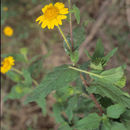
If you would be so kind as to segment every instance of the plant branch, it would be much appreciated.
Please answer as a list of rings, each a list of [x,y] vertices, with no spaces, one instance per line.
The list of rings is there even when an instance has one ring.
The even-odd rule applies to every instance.
[[[100,105],[93,94],[90,94],[90,98],[92,99],[99,111],[100,112],[99,114],[101,117],[103,113],[104,113]],[[89,85],[88,85],[86,81],[82,75],[81,73],[80,76],[80,77],[85,87],[88,88]]]
[[[71,7],[71,0],[68,0],[69,8],[69,12],[70,24],[70,37],[72,48],[72,53],[74,49],[73,36],[72,28],[72,24],[71,11],[70,13]]]
[[[103,78],[103,76],[90,72],[80,69],[79,69],[75,67],[69,66],[69,68],[77,71],[82,72],[87,74],[92,75],[99,78]]]
[[[23,73],[19,70],[17,69],[12,67],[12,70],[19,74],[23,76]],[[32,79],[32,81],[37,87],[39,85],[36,80]]]

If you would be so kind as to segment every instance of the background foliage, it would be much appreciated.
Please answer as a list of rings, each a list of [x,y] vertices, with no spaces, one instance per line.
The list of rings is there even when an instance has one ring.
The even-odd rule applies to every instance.
[[[62,39],[59,35],[57,29],[53,30],[42,30],[35,22],[36,17],[39,16],[39,12],[44,5],[54,1],[22,0],[12,0],[14,1],[4,0],[2,3],[2,18],[1,22],[2,26],[2,30],[7,25],[11,26],[14,31],[14,35],[8,39],[2,32],[2,57],[9,55],[13,55],[16,61],[17,68],[21,70],[24,76],[20,76],[16,73],[11,71],[1,77],[2,85],[2,130],[21,129],[33,130],[38,129],[57,129],[57,124],[54,122],[63,122],[63,120],[59,114],[59,111],[63,110],[63,108],[59,109],[58,105],[65,105],[67,115],[71,124],[72,123],[73,111],[79,104],[80,100],[84,100],[84,104],[80,104],[81,108],[75,111],[79,112],[84,110],[85,104],[89,104],[88,109],[88,113],[94,105],[91,101],[81,96],[76,103],[79,90],[73,88],[72,86],[68,85],[69,82],[75,80],[77,77],[77,73],[72,70],[68,70],[66,69],[66,65],[59,68],[64,70],[56,74],[58,67],[51,73],[49,73],[49,77],[51,77],[53,82],[48,82],[48,76],[43,76],[54,69],[51,68],[64,64],[69,63],[69,58],[65,56],[65,52],[63,50]],[[106,63],[110,56],[117,50],[115,49],[110,53],[107,52],[118,46],[118,51],[108,64],[107,68],[116,67],[125,63],[127,64],[126,70],[127,80],[126,87],[124,88],[126,92],[130,92],[129,84],[130,85],[129,75],[130,54],[129,24],[127,20],[126,5],[125,1],[118,0],[111,1],[109,2],[97,0],[83,0],[81,1],[75,0],[71,1],[80,9],[81,15],[80,24],[77,26],[78,19],[76,15],[77,21],[73,18],[74,37],[78,47],[83,42],[80,53],[80,61],[81,65],[85,61],[90,59],[93,54],[91,67],[101,70],[104,65],[104,58]],[[122,81],[116,83],[116,87],[114,87],[115,84],[108,87],[107,83],[104,85],[101,80],[98,85],[93,84],[91,88],[87,90],[91,93],[99,94],[104,97],[107,92],[107,97],[103,100],[99,99],[104,107],[109,106],[106,112],[107,116],[115,120],[121,116],[126,125],[129,124],[129,114],[128,110],[124,113],[125,109],[124,106],[130,106],[126,97],[128,93],[122,93],[118,87],[123,87],[125,83],[125,78],[122,78]],[[38,92],[34,96],[37,103],[31,103],[26,106],[22,103],[25,99],[24,95],[32,90],[30,87],[33,83],[32,78],[36,79],[39,82],[43,80],[40,85],[46,85],[50,88],[46,92],[44,88],[39,87],[38,91],[44,91],[44,94],[41,98]],[[95,114],[89,114],[88,116],[77,123],[76,128],[87,129],[81,127],[85,123],[90,124],[91,120],[94,120],[93,128],[97,128],[101,119]],[[52,113],[52,104],[54,104],[55,100],[50,94],[47,98],[47,103],[43,100],[46,95],[54,89],[50,86],[53,83],[58,91],[55,97],[59,102],[54,105],[53,108],[55,120],[49,115],[45,115],[46,111],[43,107],[48,106],[48,112]],[[121,69],[117,67],[115,75],[110,75],[113,70],[105,72],[101,75],[110,76],[106,78],[112,84],[119,80],[123,73]],[[93,55],[94,50],[98,38],[102,39],[103,44],[105,48],[105,53],[106,57],[103,57],[103,53],[100,48],[97,48],[97,52]],[[111,125],[113,130],[125,129],[123,125],[117,121]],[[59,89],[62,84],[62,77],[58,81],[60,82],[55,82],[57,77],[57,76],[66,74],[65,85],[62,89],[64,90]],[[104,102],[109,100],[108,98],[112,99],[116,102],[120,100],[123,106],[120,106],[118,103],[114,105],[112,104],[105,104]],[[69,31],[67,20],[62,28],[66,34],[66,36]],[[64,104],[67,98],[74,93],[76,93],[76,95],[68,100],[68,104]],[[60,129],[65,128],[69,130],[69,126],[63,123]],[[104,123],[109,126],[109,122],[104,115]],[[97,55],[98,49],[100,49],[99,60],[94,57]],[[80,86],[80,81],[77,80],[76,86]],[[82,47],[86,49],[87,56],[82,49]],[[8,11],[4,11],[4,7],[8,7]],[[73,74],[69,76],[69,71]],[[44,109],[41,110],[37,104],[42,108]],[[84,68],[83,64],[80,68]],[[33,100],[28,98],[28,101]],[[45,116],[43,118],[42,112]],[[73,120],[76,122],[77,118]],[[75,6],[72,7],[76,10]],[[106,93],[106,87],[108,88]],[[15,98],[16,100],[10,100]],[[106,128],[106,125],[102,126]],[[67,90],[64,87],[68,88]],[[68,2],[60,0],[64,2]]]

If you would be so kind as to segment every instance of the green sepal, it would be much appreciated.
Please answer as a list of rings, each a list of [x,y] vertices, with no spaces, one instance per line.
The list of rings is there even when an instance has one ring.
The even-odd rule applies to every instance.
[[[70,53],[70,57],[72,62],[75,64],[78,62],[79,58],[79,54],[78,50],[74,50],[76,51]]]
[[[88,51],[85,51],[86,54],[91,60],[90,68],[92,69],[99,70],[103,70],[104,67],[110,59],[115,53],[117,50],[117,48],[115,48],[111,51],[105,56],[104,55],[104,47],[100,38],[97,42],[95,50],[93,55],[91,56]]]
[[[99,64],[96,65],[95,63],[91,62],[90,64],[90,68],[97,70],[103,70],[103,66],[102,65],[100,61]]]

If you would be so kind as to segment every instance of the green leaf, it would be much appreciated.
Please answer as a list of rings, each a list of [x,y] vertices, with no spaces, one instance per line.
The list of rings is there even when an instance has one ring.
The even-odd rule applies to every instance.
[[[99,70],[103,70],[103,66],[104,62],[103,58],[104,56],[104,47],[100,38],[97,42],[95,50],[93,56],[91,58],[91,62],[90,66],[92,69]]]
[[[80,120],[79,121],[76,125],[75,128],[81,130],[87,130],[100,128],[99,127],[101,119],[101,117],[100,117],[95,113],[91,114],[90,114],[86,117]]]
[[[85,53],[88,57],[89,58],[91,59],[92,57],[87,50],[84,50]]]
[[[68,68],[68,65],[63,65],[59,67],[56,67],[54,70],[54,71],[47,74],[44,79],[37,88],[34,89],[32,93],[28,96],[25,102],[25,103],[29,102],[34,101],[38,98],[40,98],[40,96],[45,97],[54,90],[58,90],[63,87],[68,85],[71,82],[77,79],[79,75],[79,72],[73,70]]]
[[[88,69],[90,65],[90,61],[86,61],[88,62],[85,62],[79,66],[80,68],[80,69],[84,70],[88,70]]]
[[[121,79],[124,73],[122,67],[117,67],[119,68],[115,68],[108,70],[104,71],[99,75],[103,76],[102,80],[104,80],[110,83],[114,83]]]
[[[68,107],[66,109],[66,111],[65,111],[70,122],[72,120],[73,116],[73,110],[76,108],[77,104],[77,99],[78,101],[77,96],[73,96],[68,102]]]
[[[90,76],[97,81],[105,82],[111,84],[116,84],[114,83],[118,81],[123,77],[124,73],[122,66],[119,67],[110,69],[111,70],[102,71],[104,72],[100,73],[101,78],[98,78],[94,76]]]
[[[126,77],[124,75],[122,78],[115,83],[115,85],[121,88],[125,87],[126,83]]]
[[[123,105],[119,104],[114,104],[116,105],[111,105],[111,106],[107,108],[107,116],[111,118],[118,119],[122,113],[124,113],[126,109],[125,108]]]
[[[89,89],[86,89],[90,92],[92,91],[90,91],[91,89],[94,90],[93,93],[101,95],[101,96],[110,98],[114,103],[118,103],[124,105],[124,107],[126,107],[130,108],[130,97],[125,96],[123,91],[122,91],[117,87],[111,84],[103,83],[99,82],[95,82],[95,84],[98,84],[94,86],[90,86]]]
[[[97,44],[96,45],[95,51],[92,57],[91,56],[92,61],[91,65],[92,63],[91,68],[93,69],[102,70],[105,65],[106,65],[109,60],[114,54],[117,50],[117,48],[114,49],[105,56],[104,55],[104,48],[102,44],[101,40],[98,40]],[[88,53],[86,54],[90,57]]]
[[[31,63],[38,61],[36,60],[41,59],[41,55],[37,55],[33,57],[31,57],[33,58],[29,60],[29,64],[33,64]]]
[[[112,125],[112,126],[111,130],[127,130],[125,126],[121,123],[117,122],[114,122]]]
[[[76,108],[74,109],[77,109],[73,112],[77,111],[75,112],[80,114],[81,113],[85,113],[83,114],[87,115],[92,112],[92,111],[95,106],[94,102],[92,102],[92,100],[88,98],[81,96],[79,96],[78,99],[77,103],[78,101]],[[73,120],[75,117],[76,116],[73,116]]]
[[[22,81],[22,77],[18,74],[12,71],[8,71],[6,74],[12,81],[17,82],[21,82]]]
[[[23,69],[22,71],[24,79],[26,80],[24,80],[24,84],[25,84],[30,87],[32,84],[32,79],[31,75],[28,70]]]
[[[16,61],[21,62],[26,62],[26,61],[25,57],[21,54],[12,54],[12,55]]]
[[[93,60],[96,58],[103,57],[104,55],[104,47],[100,38],[97,42],[94,54],[93,55]]]
[[[105,61],[103,66],[105,66],[112,56],[117,52],[117,48],[114,48],[113,50],[109,52],[106,56],[103,57],[104,62]]]
[[[121,119],[127,128],[130,128],[130,109],[128,109],[121,115]]]
[[[111,124],[108,117],[107,116],[103,114],[102,119],[102,129],[100,130],[111,130],[112,125]]]
[[[43,115],[46,115],[47,111],[46,110],[46,102],[45,98],[41,98],[43,97],[39,98],[36,100],[36,101],[38,105],[42,110]]]
[[[129,98],[130,98],[130,94],[126,92],[123,92],[123,95]]]
[[[79,48],[79,47],[83,42],[84,41],[86,36],[85,35],[85,30],[83,26],[79,26],[81,27],[77,27],[73,29],[73,35],[75,46],[73,47],[78,48]]]
[[[76,94],[76,91],[74,87],[70,86],[65,86],[56,91],[56,93],[54,95],[58,103],[59,102],[61,103],[66,102],[67,98],[68,98],[74,94],[75,92]]]
[[[61,124],[65,122],[62,117],[61,115],[61,111],[60,106],[59,104],[54,104],[53,107],[53,114],[57,123],[61,123]]]
[[[60,128],[57,129],[60,130],[73,130],[67,123],[63,123],[65,124],[62,124],[62,127],[60,124]]]
[[[78,24],[80,23],[80,12],[79,8],[75,5],[73,5],[73,10],[71,11],[73,11]]]
[[[33,63],[28,67],[28,71],[30,72],[33,77],[33,78],[37,78],[43,70],[43,58],[42,58],[40,59],[39,59]]]
[[[111,125],[108,121],[107,123],[103,123],[102,125],[102,129],[100,130],[111,130]]]
[[[5,95],[4,101],[8,100],[9,99],[20,99],[21,98],[31,91],[31,89],[26,86],[22,84],[18,84],[16,85],[11,88],[11,92],[6,96]]]

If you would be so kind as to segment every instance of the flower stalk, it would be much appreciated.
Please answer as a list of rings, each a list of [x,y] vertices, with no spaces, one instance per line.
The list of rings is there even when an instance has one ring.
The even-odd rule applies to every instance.
[[[63,38],[67,45],[70,51],[71,49],[71,48],[64,34],[59,25],[57,26]]]
[[[12,67],[12,70],[17,73],[21,75],[23,75],[23,73],[19,70],[15,68]],[[39,85],[36,80],[32,79],[32,81],[37,87]]]
[[[71,11],[71,0],[68,0],[69,10],[69,14],[70,26],[70,39],[72,47],[72,53],[74,49],[73,37],[72,28],[72,19],[70,9]]]

